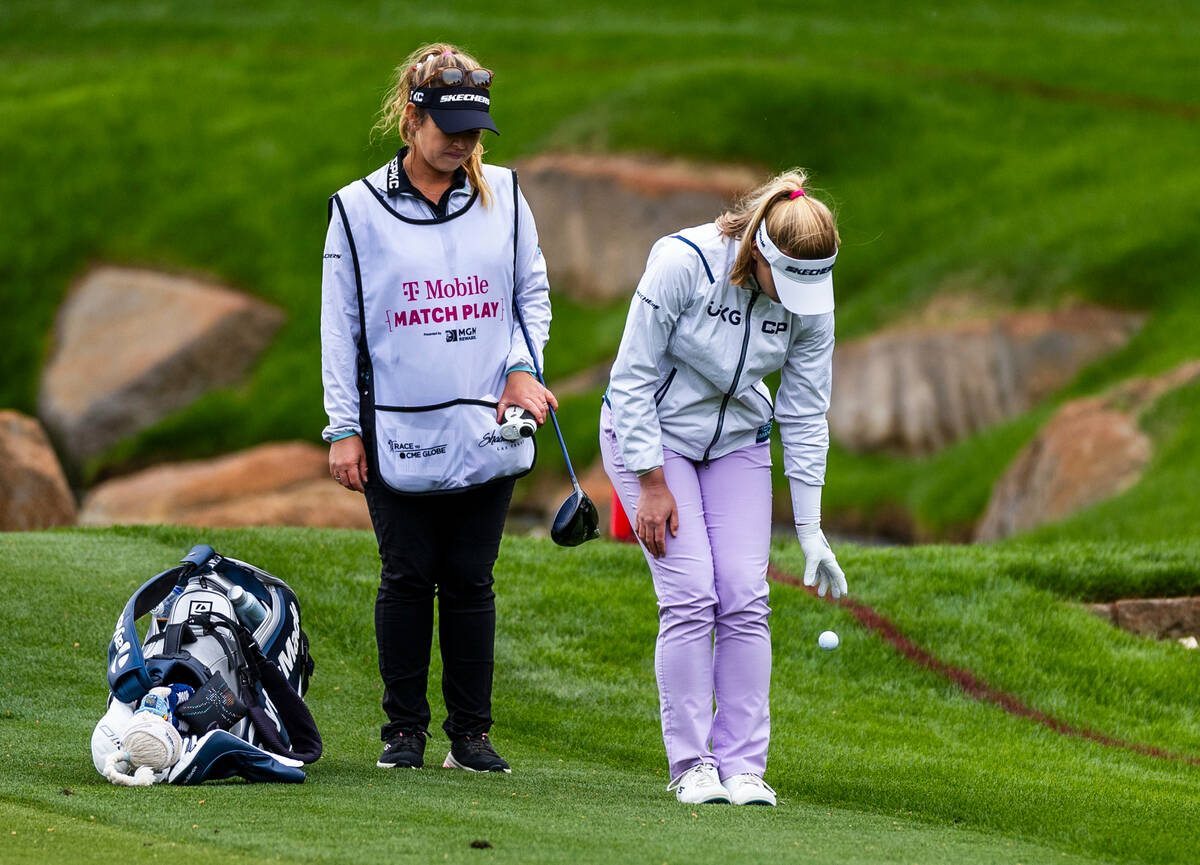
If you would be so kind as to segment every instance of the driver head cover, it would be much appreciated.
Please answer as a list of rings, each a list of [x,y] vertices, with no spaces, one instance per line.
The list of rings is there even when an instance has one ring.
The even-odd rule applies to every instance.
[[[837,255],[836,251],[830,257],[819,259],[797,259],[784,254],[771,239],[766,228],[766,219],[762,219],[755,235],[756,245],[770,266],[776,291],[783,306],[791,312],[800,315],[814,315],[832,312],[834,308],[832,271]]]
[[[148,767],[156,772],[172,767],[179,759],[183,749],[181,737],[170,721],[160,716],[145,712],[136,712],[122,735],[121,749],[128,754],[128,762],[134,767]]]

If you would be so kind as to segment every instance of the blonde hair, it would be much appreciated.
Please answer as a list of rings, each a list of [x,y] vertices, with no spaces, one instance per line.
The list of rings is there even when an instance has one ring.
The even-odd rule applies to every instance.
[[[444,43],[433,43],[421,47],[411,53],[395,71],[392,84],[383,101],[379,119],[373,128],[372,133],[385,135],[396,132],[405,144],[411,144],[413,134],[427,114],[427,110],[415,104],[416,124],[406,116],[405,109],[412,91],[440,68],[457,67],[465,72],[482,68],[474,58],[455,46]],[[481,139],[463,165],[471,186],[478,191],[484,208],[489,207],[492,199],[490,188],[483,174],[482,159],[485,152]],[[435,87],[446,86],[435,80],[428,86]]]
[[[755,233],[765,217],[767,232],[780,251],[793,258],[818,259],[833,255],[840,243],[834,216],[825,204],[811,196],[805,188],[808,178],[803,169],[793,168],[778,175],[746,194],[715,221],[718,229],[724,236],[741,240],[730,277],[731,284],[744,285],[754,273],[753,254]],[[798,191],[803,191],[804,195],[793,195]]]

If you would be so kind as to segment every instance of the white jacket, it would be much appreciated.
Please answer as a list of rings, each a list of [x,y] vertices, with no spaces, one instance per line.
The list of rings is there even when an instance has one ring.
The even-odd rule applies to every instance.
[[[820,489],[824,482],[829,433],[825,417],[830,403],[834,333],[834,314],[797,316],[763,294],[756,284],[736,286],[729,281],[738,241],[722,236],[713,223],[682,230],[655,242],[634,295],[606,396],[625,467],[640,474],[663,464],[663,446],[698,462],[713,459],[768,438],[773,419],[778,421],[784,449],[785,473],[790,480],[797,520],[819,519]],[[762,377],[782,369],[780,392],[774,404]]]

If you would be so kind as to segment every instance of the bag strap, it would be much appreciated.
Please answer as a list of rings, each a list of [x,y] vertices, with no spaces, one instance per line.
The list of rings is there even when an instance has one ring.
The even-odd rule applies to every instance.
[[[169,657],[174,657],[180,655],[185,632],[191,638],[188,642],[194,642],[195,638],[185,622],[178,622],[166,625],[164,644],[160,654]]]
[[[117,621],[107,652],[107,676],[110,690],[118,700],[128,703],[138,701],[154,686],[147,669],[135,622],[166,598],[183,574],[190,572],[192,565],[181,565],[163,572],[150,579],[131,596]]]
[[[517,304],[517,275],[519,240],[519,203],[518,176],[516,170],[511,170],[512,180],[512,195],[514,212],[513,243],[513,305],[519,319],[519,308]]]
[[[545,386],[545,382],[529,332],[523,318],[517,298],[518,274],[519,222],[519,197],[518,178],[516,170],[511,170],[512,178],[512,192],[514,212],[513,247],[513,310],[523,334],[537,380]]]
[[[322,755],[323,743],[310,710],[276,665],[267,659],[251,633],[241,622],[218,613],[210,612],[203,615],[209,618],[209,628],[223,627],[231,633],[238,647],[241,662],[237,669],[240,698],[259,737],[269,751],[308,764],[316,761]],[[257,691],[259,684],[275,708],[289,740],[285,742],[263,707]]]

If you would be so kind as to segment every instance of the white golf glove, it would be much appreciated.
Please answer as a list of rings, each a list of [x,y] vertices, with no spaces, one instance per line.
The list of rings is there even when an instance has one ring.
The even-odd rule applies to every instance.
[[[796,525],[797,535],[806,561],[803,581],[806,586],[818,586],[818,596],[824,597],[829,591],[835,599],[847,594],[848,590],[844,573],[839,565],[835,556],[818,523]]]

